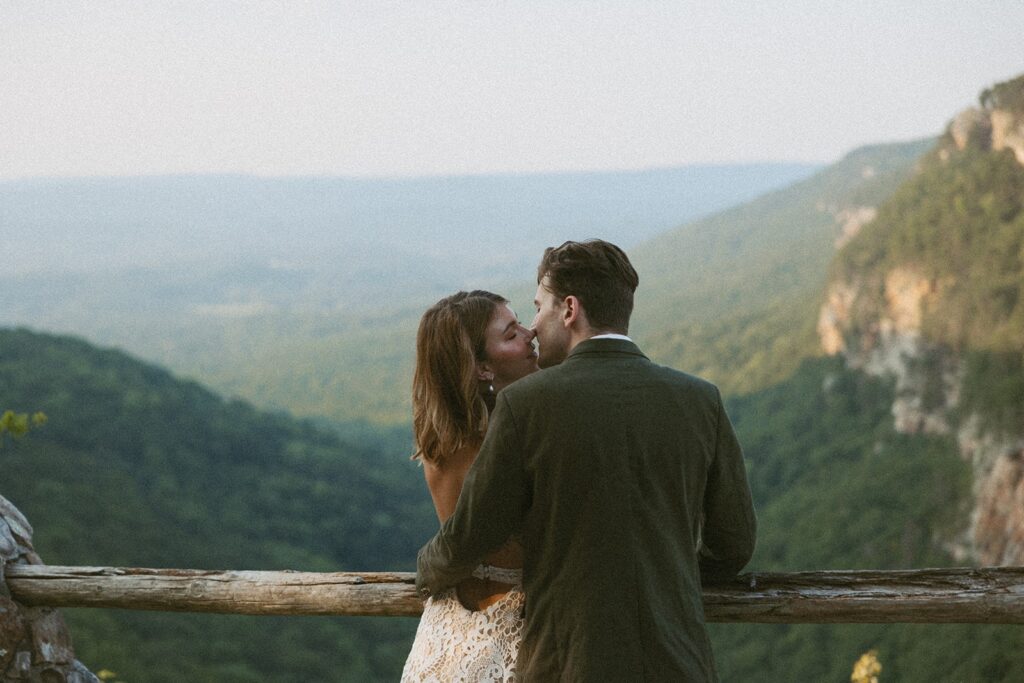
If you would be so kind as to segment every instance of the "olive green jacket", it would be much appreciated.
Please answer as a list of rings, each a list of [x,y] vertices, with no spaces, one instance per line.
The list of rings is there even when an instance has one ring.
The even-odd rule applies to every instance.
[[[418,555],[417,587],[423,596],[435,594],[469,576],[481,559],[517,532],[524,548],[525,634],[517,668],[525,681],[697,681],[718,680],[705,627],[701,591],[701,574],[735,575],[753,553],[756,524],[741,451],[715,386],[692,376],[651,363],[630,340],[590,339],[577,345],[562,364],[527,377],[500,391],[483,446],[467,476],[455,512]]]

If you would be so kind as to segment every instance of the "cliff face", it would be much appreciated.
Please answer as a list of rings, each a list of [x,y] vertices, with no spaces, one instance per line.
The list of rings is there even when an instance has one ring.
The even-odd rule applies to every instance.
[[[884,207],[848,237],[837,242],[840,252],[819,314],[818,331],[824,352],[843,356],[849,366],[873,375],[893,377],[897,389],[892,411],[895,428],[902,433],[954,434],[962,456],[972,464],[974,502],[964,542],[956,544],[964,560],[986,565],[1024,564],[1024,423],[1014,419],[995,428],[985,408],[963,401],[969,368],[968,355],[976,350],[1021,355],[1024,350],[1017,323],[1024,317],[1021,282],[1024,278],[1024,257],[1019,257],[1024,229],[1024,202],[1019,183],[1024,174],[1024,76],[983,94],[981,108],[969,109],[954,118],[936,150],[924,160],[926,177],[911,180],[894,207]],[[1024,397],[1011,391],[1009,414],[1019,416]],[[987,209],[1005,199],[996,212]]]
[[[964,363],[962,356],[945,346],[929,341],[922,333],[921,323],[923,314],[935,297],[939,284],[907,267],[892,269],[885,278],[882,313],[868,328],[854,333],[851,313],[860,298],[874,294],[864,291],[863,283],[835,282],[830,287],[820,315],[818,328],[824,351],[830,355],[842,354],[848,366],[875,376],[894,377],[897,389],[891,410],[895,429],[902,433],[955,434],[962,456],[972,464],[974,502],[964,544],[953,544],[961,559],[984,565],[1024,565],[1024,428],[1014,436],[988,430],[978,414],[959,415]]]
[[[951,416],[958,407],[962,372],[960,359],[941,345],[930,342],[922,333],[922,320],[926,309],[933,305],[940,286],[938,282],[921,274],[913,265],[894,267],[884,275],[880,292],[862,280],[836,281],[830,284],[819,315],[818,330],[823,350],[829,355],[842,354],[850,367],[875,376],[892,376],[896,381],[896,396],[892,408],[896,430],[902,433],[948,434],[951,430]],[[854,316],[858,310],[875,307],[870,304],[877,304],[878,316],[857,327]]]
[[[75,658],[68,629],[61,614],[52,608],[24,606],[13,600],[4,581],[4,570],[7,565],[43,563],[31,545],[32,528],[19,510],[4,497],[0,495],[0,681],[41,681],[57,683],[99,683],[99,679]]]

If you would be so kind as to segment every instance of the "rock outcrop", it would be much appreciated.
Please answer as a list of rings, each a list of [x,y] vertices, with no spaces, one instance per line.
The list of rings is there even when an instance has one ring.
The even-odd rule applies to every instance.
[[[1001,320],[990,313],[985,323],[974,324],[973,338],[961,335],[977,308],[986,306],[987,300],[972,301],[965,296],[988,296],[972,282],[985,267],[964,274],[965,241],[958,242],[959,265],[945,264],[939,255],[951,225],[979,245],[989,235],[980,231],[992,222],[975,225],[970,211],[954,214],[961,225],[948,221],[929,235],[925,227],[937,221],[936,208],[947,205],[919,200],[928,208],[916,213],[913,193],[881,223],[861,231],[865,224],[877,219],[875,212],[851,210],[835,216],[842,227],[836,247],[862,248],[860,261],[848,260],[829,284],[818,320],[818,334],[825,353],[843,356],[849,367],[896,380],[892,411],[894,428],[901,433],[949,434],[955,436],[962,456],[972,465],[974,499],[965,542],[951,541],[950,546],[960,559],[987,565],[1024,565],[1024,424],[989,426],[980,411],[989,410],[962,402],[967,379],[969,339],[981,339],[1000,352],[1021,352],[1018,343],[998,350],[977,324],[999,324]],[[982,92],[980,106],[960,113],[950,123],[933,156],[922,163],[938,168],[967,159],[962,169],[977,167],[978,154],[1005,154],[1008,149],[1020,165],[1024,166],[1024,75]],[[928,261],[921,261],[920,246],[930,239],[935,246]],[[965,202],[984,208],[984,198],[963,195]],[[1012,214],[1006,213],[1003,231],[1014,230]],[[933,195],[943,189],[930,186],[918,196]],[[888,250],[894,245],[902,245],[903,251],[896,255]],[[1014,274],[1004,269],[1000,274],[1006,282]],[[960,193],[978,191],[969,186],[956,189]],[[1017,207],[1011,192],[1007,206]]]
[[[948,132],[957,150],[963,150],[970,147],[998,152],[1006,149],[1011,150],[1020,164],[1024,165],[1024,115],[1007,108],[1002,108],[998,105],[982,108],[970,108],[957,115],[949,125]]]
[[[895,398],[892,408],[895,427],[901,433],[949,434],[951,430],[951,414],[958,407],[961,364],[956,356],[924,338],[921,332],[922,314],[938,291],[938,284],[909,266],[891,269],[884,277],[880,313],[860,329],[854,329],[854,312],[862,297],[872,296],[863,282],[836,282],[831,285],[819,315],[818,332],[823,350],[830,355],[842,354],[850,367],[875,376],[890,376],[896,380]]]
[[[818,330],[823,349],[830,355],[843,354],[848,366],[875,376],[887,376],[895,379],[895,396],[892,407],[894,427],[900,433],[955,434],[963,457],[972,464],[974,504],[967,533],[967,548],[963,558],[984,565],[1024,565],[1024,434],[1015,437],[999,436],[984,430],[977,415],[958,418],[964,364],[958,353],[926,340],[921,331],[923,316],[941,288],[940,284],[906,266],[890,270],[885,276],[881,302],[873,303],[880,311],[867,325],[854,323],[854,315],[862,297],[878,296],[861,282],[834,282],[829,289],[819,317]]]
[[[840,210],[834,217],[840,228],[840,233],[836,239],[835,244],[837,250],[841,248],[857,235],[862,227],[873,220],[877,214],[876,208],[869,206],[856,206]]]
[[[42,564],[42,560],[35,552],[31,544],[32,528],[20,511],[4,497],[0,495],[0,675],[4,682],[99,683],[99,679],[75,658],[68,629],[60,613],[54,609],[21,605],[13,600],[4,578],[6,568],[13,564]]]

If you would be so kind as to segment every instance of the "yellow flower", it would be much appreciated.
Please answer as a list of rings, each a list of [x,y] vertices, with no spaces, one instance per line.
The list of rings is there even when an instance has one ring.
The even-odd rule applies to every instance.
[[[879,683],[878,675],[882,670],[882,666],[878,659],[876,650],[870,650],[862,655],[854,665],[851,675],[851,683]]]

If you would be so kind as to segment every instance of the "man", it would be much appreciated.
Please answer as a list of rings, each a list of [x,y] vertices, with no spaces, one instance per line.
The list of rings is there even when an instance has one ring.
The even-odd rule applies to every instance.
[[[524,548],[523,584],[527,602],[524,638],[517,672],[526,681],[704,681],[717,679],[702,608],[701,575],[735,575],[748,561],[754,548],[755,520],[741,452],[717,389],[706,381],[651,363],[626,335],[638,278],[625,253],[611,243],[595,240],[547,249],[539,268],[534,329],[538,337],[541,370],[500,391],[484,443],[466,479],[455,512],[418,555],[417,587],[423,596],[434,594],[469,576],[482,557],[517,532]]]

